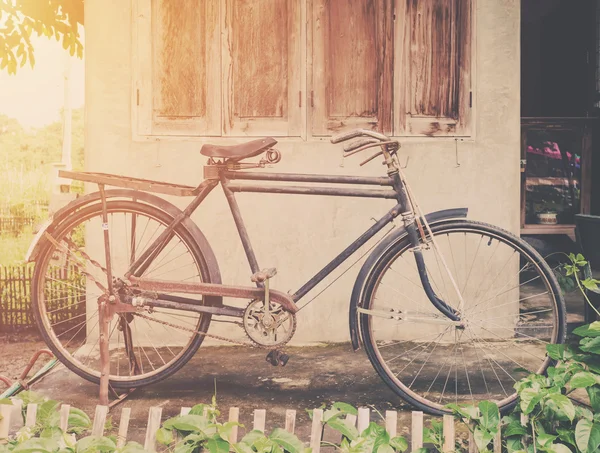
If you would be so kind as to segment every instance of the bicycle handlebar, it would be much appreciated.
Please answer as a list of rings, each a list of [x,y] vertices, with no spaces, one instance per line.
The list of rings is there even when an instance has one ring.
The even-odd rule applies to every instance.
[[[366,145],[373,143],[377,143],[380,141],[379,140],[372,138],[364,138],[366,139],[361,139],[353,141],[354,142],[349,143],[343,147],[344,152],[350,152],[363,146]]]
[[[388,137],[383,134],[374,131],[362,129],[357,129],[349,131],[333,136],[331,139],[331,143],[336,144],[351,139],[362,136],[372,137],[373,138],[382,141],[391,141]]]

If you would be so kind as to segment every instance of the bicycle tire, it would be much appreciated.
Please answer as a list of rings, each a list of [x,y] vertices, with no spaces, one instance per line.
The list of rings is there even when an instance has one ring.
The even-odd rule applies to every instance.
[[[49,291],[47,282],[51,281],[50,285],[58,285],[50,276],[46,282],[47,273],[56,271],[49,266],[52,260],[56,261],[60,252],[51,241],[46,241],[40,249],[33,276],[31,293],[34,317],[44,340],[55,355],[66,367],[88,381],[98,384],[100,380],[100,374],[99,370],[86,365],[74,356],[77,352],[70,352],[66,346],[62,344],[53,328],[50,318],[57,316],[47,309],[46,302],[55,302],[45,296]],[[147,372],[125,376],[112,374],[113,363],[111,360],[111,373],[109,383],[114,389],[128,389],[152,384],[162,380],[176,372],[190,360],[202,343],[204,336],[196,333],[190,333],[190,338],[180,352],[173,354],[174,358],[157,369]],[[124,214],[126,221],[128,214],[138,222],[143,216],[148,219],[143,235],[132,227],[130,237],[135,238],[140,235],[139,242],[143,240],[151,220],[161,228],[171,223],[173,219],[171,215],[151,205],[127,200],[108,200],[107,205],[107,210],[109,217],[116,213]],[[64,238],[86,222],[99,222],[102,214],[102,205],[98,203],[83,208],[65,218],[60,224],[56,226],[52,235],[56,241],[64,244]],[[174,229],[175,236],[189,253],[198,273],[199,281],[210,282],[210,276],[207,265],[200,247],[195,241],[193,235],[181,224]],[[206,332],[210,326],[211,315],[191,312],[182,312],[188,314],[192,321],[193,330]],[[90,287],[93,283],[90,277],[86,277],[85,290],[85,298],[86,310],[89,305],[88,299]],[[140,347],[144,351],[144,346],[137,346],[143,368],[144,359],[148,364],[151,359],[146,351],[144,356],[139,352]],[[102,244],[101,253],[89,257],[95,259],[99,264],[103,263],[104,246]],[[85,326],[86,344],[89,337],[88,330],[94,330],[94,326],[90,327],[86,313]],[[156,317],[176,316],[170,312],[161,311]],[[87,262],[87,273],[96,268],[91,262]],[[111,251],[116,234],[111,233]],[[131,324],[141,318],[135,318],[127,322]],[[118,374],[121,367],[120,362],[116,365]],[[102,234],[98,234],[98,241],[103,241]],[[113,355],[114,343],[111,343],[111,355]],[[123,345],[126,353],[131,349]],[[130,245],[134,250],[135,239]],[[74,296],[68,294],[68,299],[72,300]],[[86,248],[85,252],[91,255],[91,251]],[[171,250],[176,250],[177,242]],[[65,310],[75,304],[65,306]],[[118,350],[119,344],[117,342],[117,354],[120,354]],[[113,334],[117,326],[110,331]],[[76,350],[81,350],[85,345],[81,346]],[[198,322],[193,321],[195,315]],[[180,258],[177,264],[182,263]],[[132,252],[128,248],[127,253]],[[83,304],[81,300],[77,303]]]
[[[410,253],[411,246],[407,237],[401,237],[381,254],[369,272],[360,298],[359,319],[362,340],[371,363],[384,382],[401,398],[420,410],[433,415],[440,415],[451,412],[445,405],[449,403],[477,404],[482,399],[495,400],[503,414],[516,405],[516,392],[507,393],[506,382],[514,383],[503,375],[502,368],[514,380],[527,375],[517,367],[507,370],[506,363],[524,361],[523,357],[535,357],[540,363],[535,372],[543,373],[552,362],[545,352],[546,337],[549,343],[563,343],[566,335],[566,316],[564,300],[555,276],[543,258],[526,242],[504,230],[485,223],[462,220],[455,220],[431,226],[434,237],[443,245],[443,236],[447,238],[446,250],[448,266],[459,274],[461,268],[456,263],[459,253],[454,253],[453,244],[460,245],[461,236],[456,235],[464,234],[465,251],[474,255],[473,264],[481,248],[474,252],[468,248],[472,235],[467,240],[467,232],[485,239],[483,253],[497,242],[495,254],[503,243],[519,254],[518,267],[518,286],[496,294],[510,301],[504,305],[487,303],[487,294],[496,283],[491,282],[484,296],[478,291],[472,292],[474,302],[465,299],[465,327],[456,325],[446,333],[437,325],[428,328],[418,324],[420,319],[425,319],[433,324],[450,322],[427,301],[436,312],[423,310],[420,318],[414,315],[414,325],[410,325],[409,310],[419,310],[416,300],[399,299],[391,303],[385,293],[387,285],[397,284],[397,280],[384,280],[392,265],[399,267],[404,260],[403,254]],[[392,320],[403,327],[384,325],[381,307],[399,306],[403,303],[413,307],[408,310],[396,309],[396,318],[403,316],[404,321]],[[487,396],[501,394],[499,387],[505,392],[499,398],[483,397],[485,392],[473,393],[476,381],[471,378],[476,374],[481,376]],[[463,378],[459,379],[461,367],[456,358],[460,354],[469,367],[481,368],[473,373],[465,365]],[[456,389],[455,401],[446,401],[444,393],[449,383]],[[547,292],[521,298],[521,294],[537,290],[542,283]],[[450,294],[450,289],[443,287],[439,272],[436,292]],[[516,258],[509,254],[504,268],[515,269]],[[456,278],[458,286],[464,288],[471,279],[465,268],[463,282]],[[430,253],[428,271],[431,280],[436,273]],[[505,355],[499,363],[492,357],[495,351]],[[452,341],[452,329],[454,330],[454,350],[449,349],[448,338]],[[487,264],[496,270],[501,266],[492,263],[493,253]],[[533,319],[533,314],[541,319],[527,325],[523,321]],[[441,387],[445,376],[443,390],[432,390],[433,386]],[[438,361],[437,365],[425,361],[431,358]],[[421,285],[415,272],[413,282]],[[402,362],[403,368],[399,371],[401,365],[391,364],[395,361]],[[360,312],[361,308],[374,311],[370,313]],[[517,300],[513,301],[516,288],[519,295]],[[515,301],[519,304],[518,313],[514,308]],[[476,331],[481,332],[482,338],[475,337]],[[485,308],[476,308],[486,301]],[[389,276],[401,278],[390,271]],[[493,382],[494,374],[500,386]],[[427,345],[425,338],[433,338]],[[492,384],[499,388],[492,392]],[[490,271],[478,270],[486,275]],[[485,376],[493,378],[488,383]],[[469,263],[465,252],[465,264]],[[464,295],[470,296],[468,288]],[[454,367],[451,358],[454,353]],[[417,337],[414,332],[420,329]]]

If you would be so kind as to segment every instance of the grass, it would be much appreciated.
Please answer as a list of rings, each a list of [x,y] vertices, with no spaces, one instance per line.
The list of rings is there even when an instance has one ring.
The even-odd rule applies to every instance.
[[[0,234],[0,266],[5,266],[16,265],[25,263],[25,256],[29,246],[34,237],[33,230],[31,227],[25,227],[19,236]]]

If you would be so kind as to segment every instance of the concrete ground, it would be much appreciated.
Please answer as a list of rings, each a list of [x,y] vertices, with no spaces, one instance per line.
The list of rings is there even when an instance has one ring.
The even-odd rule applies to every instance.
[[[163,418],[177,415],[181,407],[210,402],[216,388],[218,405],[225,419],[230,406],[240,407],[240,421],[248,427],[252,426],[253,409],[267,409],[267,429],[284,425],[286,408],[297,410],[296,431],[303,440],[309,440],[310,422],[305,409],[318,408],[321,404],[342,401],[358,406],[371,405],[383,414],[388,410],[399,410],[399,427],[410,426],[410,408],[389,389],[377,375],[363,351],[353,352],[349,343],[323,346],[296,348],[285,348],[291,357],[286,367],[275,367],[265,362],[265,351],[239,347],[202,347],[192,360],[176,374],[159,383],[135,391],[111,412],[114,423],[118,424],[120,407],[132,407],[132,415],[129,439],[143,442],[148,411],[151,406],[162,406]],[[62,366],[34,386],[33,390],[81,409],[92,415],[98,398],[98,387],[82,379]]]

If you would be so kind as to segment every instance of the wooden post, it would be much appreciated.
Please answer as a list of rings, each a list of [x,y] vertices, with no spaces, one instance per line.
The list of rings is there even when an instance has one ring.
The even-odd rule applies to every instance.
[[[97,436],[103,436],[106,419],[108,412],[108,406],[98,405],[96,407],[95,414],[93,422],[92,431],[92,435]]]
[[[151,407],[149,413],[146,434],[145,438],[144,449],[150,452],[156,452],[156,433],[160,426],[162,411],[162,407]]]
[[[360,407],[359,409],[358,407],[358,421],[357,428],[360,434],[362,431],[368,427],[370,420],[370,413],[369,409],[364,407]]]
[[[397,412],[395,411],[388,411],[390,410],[386,411],[386,417],[385,421],[386,429],[391,439],[397,436]]]
[[[313,417],[311,431],[310,446],[312,449],[312,453],[320,453],[320,448],[322,435],[322,431],[323,409],[313,409]]]
[[[455,421],[453,415],[443,415],[443,434],[444,438],[443,451],[445,453],[451,453],[455,451]]]
[[[117,442],[117,447],[119,448],[123,447],[126,443],[131,412],[131,408],[123,408],[121,414],[119,425],[118,435]]]
[[[294,410],[288,410],[290,409],[286,410],[285,423],[285,430],[293,434],[295,430],[296,415],[296,411]]]
[[[415,451],[423,447],[423,412],[419,411],[412,411],[411,436],[411,443],[412,451]]]
[[[0,439],[8,438],[10,425],[11,421],[11,417],[13,409],[13,405],[0,405]]]
[[[60,410],[60,420],[59,425],[60,429],[64,432],[66,432],[68,427],[68,422],[70,411],[70,405],[62,404]]]
[[[30,427],[34,427],[36,423],[38,405],[34,403],[31,403],[27,405],[26,417],[25,426]]]
[[[265,428],[266,420],[266,410],[262,409],[255,409],[254,414],[253,430],[258,430],[264,432]]]
[[[229,410],[229,416],[228,421],[231,422],[239,422],[239,408],[235,407],[231,407]],[[238,426],[233,426],[230,434],[229,439],[230,443],[235,443],[237,442],[238,432]]]

